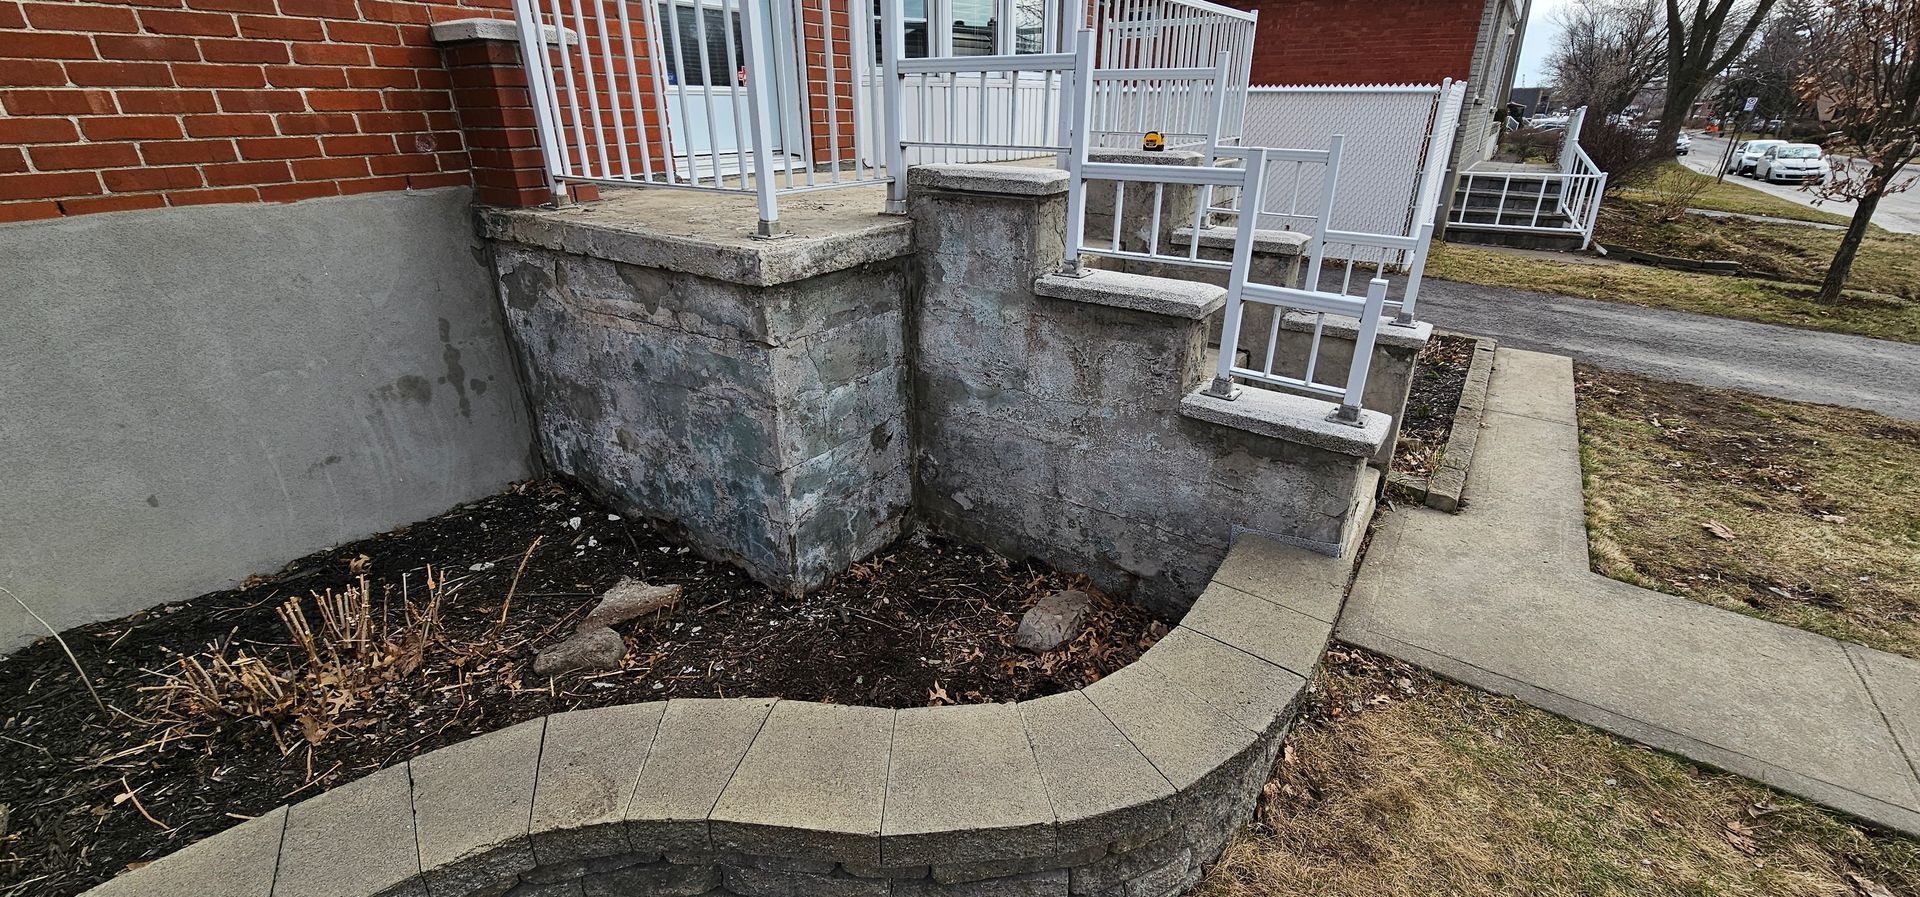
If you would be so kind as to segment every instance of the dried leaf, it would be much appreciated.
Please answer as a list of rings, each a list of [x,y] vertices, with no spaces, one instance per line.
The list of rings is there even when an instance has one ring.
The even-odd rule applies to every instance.
[[[1724,524],[1716,520],[1710,520],[1700,526],[1715,537],[1722,540],[1733,540],[1735,536],[1734,532]]]

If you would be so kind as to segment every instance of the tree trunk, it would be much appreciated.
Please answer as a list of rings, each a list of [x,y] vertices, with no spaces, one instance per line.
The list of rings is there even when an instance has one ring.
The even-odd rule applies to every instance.
[[[1703,86],[1695,84],[1677,82],[1668,86],[1663,108],[1663,113],[1653,149],[1653,157],[1667,161],[1677,159],[1676,144],[1686,118]]]
[[[1855,211],[1822,284],[1818,298],[1820,302],[1832,304],[1839,301],[1856,255],[1884,190],[1878,190],[1858,200]]]

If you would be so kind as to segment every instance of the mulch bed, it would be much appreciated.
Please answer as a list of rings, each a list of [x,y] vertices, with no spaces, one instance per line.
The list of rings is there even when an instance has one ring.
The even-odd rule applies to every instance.
[[[1420,477],[1430,477],[1439,465],[1441,454],[1451,433],[1453,422],[1473,359],[1476,341],[1467,337],[1435,334],[1416,359],[1410,392],[1395,451],[1393,470]]]
[[[48,638],[0,662],[0,896],[64,897],[261,813],[454,742],[552,712],[678,697],[766,696],[889,707],[1024,700],[1084,686],[1138,658],[1168,627],[1141,608],[1096,594],[1086,631],[1059,650],[1035,656],[1011,647],[1019,615],[1041,597],[1063,588],[1091,589],[1079,578],[925,535],[909,536],[805,598],[781,595],[756,584],[728,565],[704,560],[647,523],[620,519],[567,485],[536,481],[405,528],[300,559],[271,578],[63,633],[110,712],[98,709],[58,645]],[[292,597],[318,618],[312,594],[368,581],[389,620],[400,616],[402,597],[421,602],[430,569],[440,581],[438,632],[415,668],[364,689],[327,718],[319,743],[284,715],[184,713],[155,689],[192,654],[208,665],[210,645],[227,658],[250,656],[284,670],[303,661],[278,611]],[[620,671],[541,677],[531,671],[534,652],[562,640],[603,591],[625,576],[684,587],[678,607],[617,626],[629,648]]]

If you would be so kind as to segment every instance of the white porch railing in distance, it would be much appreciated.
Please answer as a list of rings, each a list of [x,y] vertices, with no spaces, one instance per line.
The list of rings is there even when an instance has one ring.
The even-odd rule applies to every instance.
[[[865,120],[881,109],[869,27],[875,13],[898,16],[895,0],[513,0],[523,59],[549,174],[557,180],[616,185],[640,184],[756,195],[762,235],[779,232],[776,194],[888,181],[882,129]],[[541,38],[549,24],[577,38],[551,49]]]
[[[1582,250],[1590,246],[1608,177],[1578,144],[1578,134],[1587,110],[1583,106],[1570,116],[1556,169],[1512,167],[1462,171],[1448,219],[1448,227],[1579,237]]]
[[[1257,15],[1204,0],[1089,0],[1092,25],[1096,32],[1096,68],[1105,70],[1211,68],[1221,53],[1226,53],[1231,65],[1226,82],[1226,127],[1221,136],[1223,143],[1238,143],[1242,137]],[[1122,85],[1114,84],[1095,98],[1095,121],[1127,121],[1124,111],[1129,101]],[[1139,146],[1140,135],[1111,129],[1102,145],[1124,148]],[[1105,112],[1099,107],[1110,104],[1116,108]]]

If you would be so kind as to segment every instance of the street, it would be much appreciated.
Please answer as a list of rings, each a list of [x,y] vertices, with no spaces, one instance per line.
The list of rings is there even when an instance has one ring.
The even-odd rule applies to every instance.
[[[1884,197],[1875,213],[1874,222],[1890,232],[1920,234],[1920,186],[1905,192]],[[1715,175],[1727,151],[1727,141],[1722,138],[1709,136],[1695,132],[1693,136],[1691,152],[1679,160],[1692,170]],[[1726,180],[1814,208],[1813,195],[1796,186],[1773,184],[1729,174]],[[1843,215],[1851,215],[1855,203],[1827,201],[1819,204],[1817,208]],[[1912,165],[1906,170],[1911,174],[1920,174]]]

